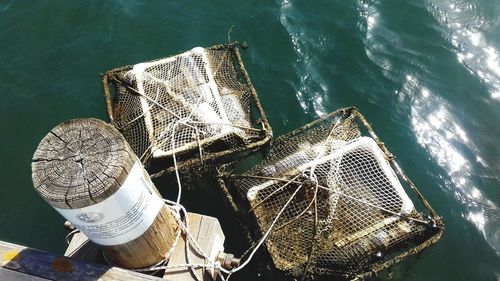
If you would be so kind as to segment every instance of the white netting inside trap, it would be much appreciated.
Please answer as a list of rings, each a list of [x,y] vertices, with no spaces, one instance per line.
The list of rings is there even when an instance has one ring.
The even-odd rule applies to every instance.
[[[339,141],[314,145],[302,144],[300,151],[262,168],[263,175],[273,177],[280,168],[289,167],[283,174],[291,180],[270,180],[248,188],[247,198],[262,229],[268,229],[278,211],[296,190],[295,200],[291,201],[281,219],[283,231],[276,232],[267,241],[267,245],[272,253],[286,253],[284,257],[287,264],[283,266],[284,270],[307,262],[309,246],[305,245],[302,250],[294,253],[282,250],[292,246],[285,240],[272,238],[289,232],[304,223],[304,219],[312,219],[313,209],[313,201],[319,207],[316,224],[322,225],[317,239],[322,252],[331,252],[335,248],[379,231],[376,238],[383,244],[390,244],[397,234],[386,230],[380,231],[382,227],[392,224],[399,219],[401,214],[409,214],[414,210],[412,203],[375,142],[371,138],[362,137],[349,142]],[[313,233],[301,233],[301,243],[311,243],[304,237],[310,237]],[[374,251],[374,246],[362,250],[366,252]],[[407,232],[412,231],[409,226]],[[297,219],[296,225],[292,222]]]
[[[249,82],[245,81],[241,64],[236,61],[234,50],[228,49],[207,49],[196,47],[189,51],[175,56],[155,61],[140,63],[130,68],[111,71],[111,82],[115,87],[116,91],[112,104],[112,118],[116,127],[121,131],[142,160],[169,157],[187,152],[193,153],[202,158],[204,152],[225,151],[238,150],[257,138],[262,130],[252,118],[252,108],[257,102]]]

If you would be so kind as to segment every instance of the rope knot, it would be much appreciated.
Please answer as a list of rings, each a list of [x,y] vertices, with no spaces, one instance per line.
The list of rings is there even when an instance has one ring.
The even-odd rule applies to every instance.
[[[181,118],[176,121],[177,124],[180,125],[188,126],[190,122],[192,122],[191,118],[189,117],[183,117],[185,118]]]
[[[318,186],[318,180],[315,174],[305,170],[299,178],[302,182],[303,185],[307,188],[314,188]]]

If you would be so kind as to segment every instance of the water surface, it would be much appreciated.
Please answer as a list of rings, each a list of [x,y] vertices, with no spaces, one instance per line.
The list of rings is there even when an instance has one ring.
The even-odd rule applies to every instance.
[[[111,68],[178,53],[196,46],[208,46],[228,41],[228,32],[232,25],[231,39],[245,41],[251,46],[242,56],[259,95],[276,137],[338,108],[352,105],[358,107],[371,122],[380,136],[446,223],[446,231],[440,243],[393,271],[395,280],[500,280],[500,1],[471,0],[297,1],[152,1],[130,0],[108,1],[2,1],[0,6],[0,129],[2,136],[0,147],[0,175],[2,179],[0,202],[0,239],[60,253],[65,249],[63,219],[35,194],[31,183],[30,160],[39,141],[52,127],[68,119],[82,117],[106,118],[99,74]],[[218,196],[202,197],[194,192],[187,192],[184,202],[189,209],[221,217],[222,225],[231,234],[236,223],[216,204]],[[263,266],[251,266],[232,280],[273,280],[277,278]],[[229,239],[227,247],[237,252],[242,250],[235,239]]]

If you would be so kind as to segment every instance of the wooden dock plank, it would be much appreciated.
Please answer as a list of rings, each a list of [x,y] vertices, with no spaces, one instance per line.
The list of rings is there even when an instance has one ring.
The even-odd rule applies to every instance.
[[[193,237],[198,243],[203,251],[209,256],[210,260],[214,261],[219,253],[224,251],[223,245],[225,238],[220,225],[216,218],[193,213],[188,213],[188,219],[189,223],[188,228]],[[179,240],[169,261],[167,266],[174,266],[188,263],[186,255],[186,242],[184,237]],[[174,268],[165,270],[164,278],[173,281],[177,281],[196,280],[191,271],[187,268],[183,267],[184,268]],[[206,262],[193,248],[189,247],[188,251],[189,251],[190,262],[193,264],[205,264]],[[215,279],[215,274],[213,270],[206,270],[199,268],[195,270],[202,280],[208,280]]]
[[[46,281],[51,279],[42,278],[35,276],[30,275],[20,272],[12,270],[7,269],[0,267],[0,280],[4,280],[15,281],[19,280],[26,281]]]
[[[31,276],[40,278],[35,281],[47,279],[54,280],[82,280],[121,281],[143,281],[164,280],[157,277],[147,275],[114,267],[110,267],[79,261],[68,257],[64,257],[38,250],[6,242],[0,241],[0,269],[2,269],[2,274],[14,276],[14,272]],[[0,278],[2,280],[11,280],[7,278]],[[26,279],[16,279],[20,281]],[[24,275],[17,275],[20,277]]]

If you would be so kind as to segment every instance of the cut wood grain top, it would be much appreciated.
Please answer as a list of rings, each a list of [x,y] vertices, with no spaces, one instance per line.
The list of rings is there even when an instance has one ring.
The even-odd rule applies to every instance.
[[[32,161],[32,175],[33,183],[38,193],[52,206],[60,208],[79,208],[91,205],[102,201],[114,193],[124,181],[137,158],[122,135],[111,125],[97,119],[89,118],[87,119],[76,119],[64,122],[55,127],[43,138],[34,154]]]

